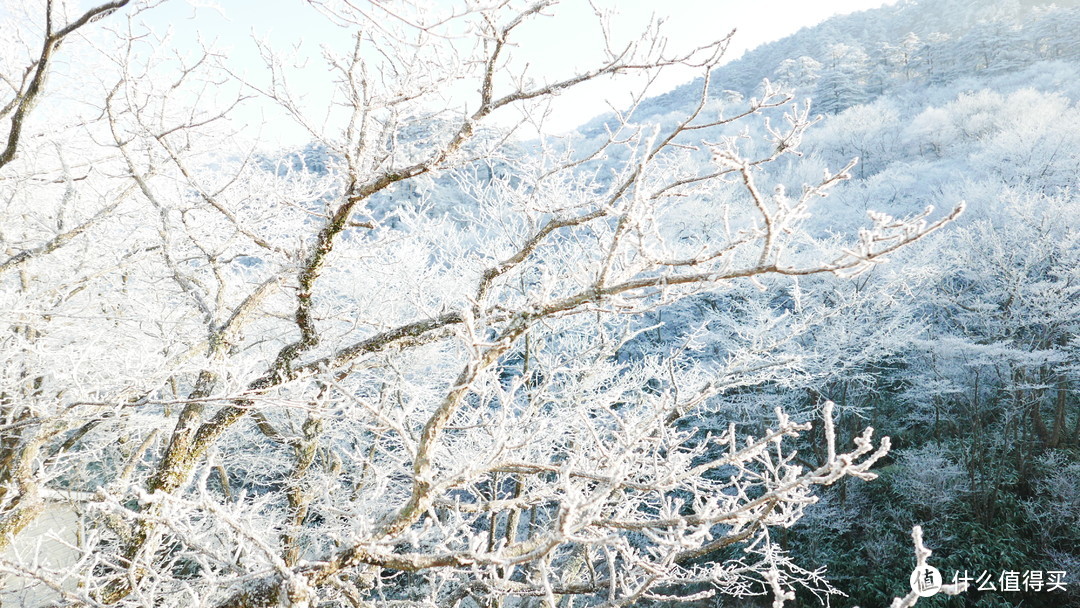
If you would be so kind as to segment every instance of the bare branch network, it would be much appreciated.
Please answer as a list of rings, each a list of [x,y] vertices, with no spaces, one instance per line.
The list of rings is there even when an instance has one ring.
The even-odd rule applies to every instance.
[[[175,49],[140,23],[156,7],[124,0],[66,16],[64,3],[9,4],[0,115],[10,126],[0,161],[0,316],[0,575],[12,601],[69,606],[481,606],[630,605],[646,599],[693,600],[715,595],[774,595],[779,606],[799,587],[831,592],[821,573],[794,564],[769,531],[795,523],[814,500],[812,488],[851,475],[865,480],[890,445],[867,429],[850,448],[838,446],[829,403],[822,409],[827,458],[809,466],[788,445],[811,426],[777,410],[759,431],[702,428],[697,417],[727,392],[782,376],[784,366],[735,353],[710,363],[683,354],[626,356],[652,314],[691,296],[819,274],[856,275],[957,216],[897,218],[874,214],[871,225],[844,243],[817,241],[802,228],[816,201],[848,174],[851,164],[792,195],[768,187],[767,165],[786,159],[797,163],[799,141],[814,121],[809,108],[766,81],[758,99],[720,102],[709,79],[728,40],[674,54],[653,25],[634,43],[617,48],[600,18],[607,56],[591,69],[538,83],[515,58],[518,29],[542,24],[554,2],[460,2],[445,10],[408,2],[310,2],[330,25],[354,31],[352,48],[324,53],[336,88],[330,113],[314,116],[290,84],[286,58],[263,42],[264,76],[242,80],[214,48]],[[701,76],[697,106],[677,120],[641,125],[635,119],[648,87],[597,136],[524,141],[492,117],[519,114],[522,127],[542,122],[546,100],[571,87],[629,73],[654,75],[672,66],[694,66]],[[304,152],[269,155],[233,117],[254,102],[274,104],[316,142]],[[28,533],[51,516],[67,522],[45,538]],[[463,87],[471,95],[460,109],[446,100]],[[45,84],[50,72],[65,82],[66,93]]]

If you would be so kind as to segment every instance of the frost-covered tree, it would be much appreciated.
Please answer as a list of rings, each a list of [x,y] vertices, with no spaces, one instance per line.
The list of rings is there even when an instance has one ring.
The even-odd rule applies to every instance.
[[[869,76],[869,58],[862,48],[848,44],[838,42],[829,45],[817,83],[817,87],[814,99],[819,110],[829,113],[835,113],[854,105],[865,102],[868,98],[867,83]]]
[[[820,76],[822,64],[813,58],[806,56],[786,59],[779,64],[775,72],[775,76],[781,83],[795,87],[800,90],[812,90]]]
[[[783,369],[758,356],[768,342],[711,361],[692,356],[693,344],[660,354],[627,351],[651,315],[690,297],[795,277],[858,274],[953,218],[871,216],[871,225],[846,239],[819,240],[802,228],[812,202],[849,175],[850,164],[794,191],[771,187],[765,167],[794,153],[812,121],[808,109],[771,86],[736,109],[710,100],[710,77],[727,41],[673,55],[653,26],[635,43],[613,48],[602,20],[596,32],[609,45],[598,65],[554,80],[535,80],[517,56],[517,33],[541,19],[553,2],[369,3],[311,2],[330,24],[353,31],[351,46],[324,50],[334,89],[328,111],[316,113],[289,84],[289,59],[263,42],[267,74],[240,79],[219,51],[179,49],[141,24],[138,10],[112,17],[63,64],[49,62],[61,32],[74,32],[125,3],[104,4],[80,16],[53,2],[3,14],[18,40],[40,40],[44,52],[2,64],[11,134],[0,173],[3,256],[0,260],[0,431],[0,575],[5,576],[3,602],[136,606],[525,605],[582,601],[614,607],[652,598],[691,600],[714,594],[775,596],[778,606],[799,586],[829,590],[820,573],[793,562],[771,533],[796,521],[813,500],[812,489],[848,476],[863,477],[889,447],[865,429],[848,449],[838,443],[827,404],[818,436],[825,447],[815,463],[798,460],[786,441],[811,427],[778,411],[751,436],[734,426],[706,433],[694,424],[727,391],[781,377]],[[657,126],[639,122],[632,106],[585,148],[557,138],[522,144],[505,116],[538,123],[548,98],[579,84],[632,72],[648,75],[675,65],[697,67],[703,76],[696,101],[680,119]],[[315,142],[300,153],[271,155],[248,137],[236,111],[252,98],[272,103]],[[43,515],[61,515],[51,541],[66,546],[60,561],[35,526]],[[697,133],[738,124],[737,134],[704,141]],[[51,69],[62,90],[35,76]]]
[[[897,72],[904,81],[908,81],[914,78],[920,71],[922,66],[927,60],[921,55],[926,46],[916,33],[910,32],[899,43],[895,44],[885,43],[882,47],[882,52],[885,60],[890,67]]]

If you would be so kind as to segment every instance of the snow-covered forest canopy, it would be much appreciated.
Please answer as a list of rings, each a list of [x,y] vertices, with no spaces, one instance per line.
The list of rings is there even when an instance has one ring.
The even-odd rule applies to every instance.
[[[667,606],[1080,606],[1080,2],[911,0],[833,19],[727,61],[727,39],[679,54],[653,26],[582,71],[537,80],[517,58],[519,29],[542,24],[551,1],[310,1],[305,8],[352,35],[349,48],[327,48],[319,69],[333,75],[332,110],[316,116],[289,81],[291,50],[261,43],[262,72],[241,72],[210,42],[191,48],[146,24],[161,3],[0,0],[0,606],[412,607]],[[674,68],[695,68],[700,78],[661,96],[643,89],[632,103],[564,135],[536,135],[548,99],[575,85]],[[269,148],[246,121],[250,103],[270,104],[310,134],[310,143],[288,150]],[[921,599],[908,584],[915,565],[937,567],[947,584],[937,596]]]

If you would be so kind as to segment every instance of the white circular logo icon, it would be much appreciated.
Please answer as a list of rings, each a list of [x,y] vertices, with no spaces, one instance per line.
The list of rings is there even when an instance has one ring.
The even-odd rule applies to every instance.
[[[930,597],[936,594],[940,589],[942,585],[942,578],[940,572],[935,568],[931,566],[921,566],[913,571],[909,580],[911,589],[921,597]]]

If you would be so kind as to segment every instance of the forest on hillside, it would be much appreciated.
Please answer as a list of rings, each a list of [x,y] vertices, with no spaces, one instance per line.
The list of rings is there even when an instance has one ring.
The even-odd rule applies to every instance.
[[[0,607],[90,606],[327,607],[814,606],[1080,607],[1080,2],[909,0],[832,19],[728,60],[725,40],[680,55],[668,51],[655,31],[562,81],[534,81],[515,56],[517,27],[542,19],[551,2],[311,2],[309,8],[352,35],[353,47],[323,49],[333,105],[313,114],[288,82],[290,54],[263,43],[264,75],[241,76],[212,44],[185,50],[143,22],[156,4],[119,0],[84,5],[0,2],[0,355]],[[699,79],[590,121],[570,134],[534,136],[546,99],[580,83],[676,65],[697,68]],[[258,98],[311,134],[310,144],[281,151],[252,136],[238,109]],[[942,592],[921,598],[908,577],[929,565],[941,572]],[[475,92],[463,108],[446,106],[461,81]],[[512,111],[523,117],[517,128],[491,118]]]
[[[949,228],[914,246],[915,250],[852,281],[801,285],[803,302],[844,311],[812,330],[793,348],[812,353],[819,367],[801,395],[777,386],[777,398],[794,411],[830,398],[838,404],[841,429],[869,423],[893,436],[895,446],[872,484],[840,482],[784,537],[793,553],[809,563],[828,564],[831,579],[862,605],[886,605],[894,584],[911,566],[905,530],[916,523],[933,532],[931,544],[944,577],[970,575],[973,590],[940,606],[1065,606],[1080,603],[1075,583],[1080,567],[1080,406],[1077,396],[1080,308],[1080,200],[1076,197],[1080,172],[1079,40],[1075,35],[1080,9],[1075,3],[913,1],[839,18],[758,50],[728,68],[736,84],[744,74],[767,73],[810,97],[827,116],[803,141],[807,157],[829,167],[856,155],[853,177],[830,194],[830,222],[840,213],[854,218],[886,200],[894,212],[913,212],[928,203],[943,207],[964,199],[967,211]],[[1038,570],[1058,570],[1073,585],[1056,597],[1027,580]],[[791,187],[807,170],[805,164],[792,173],[778,171],[776,181]]]

